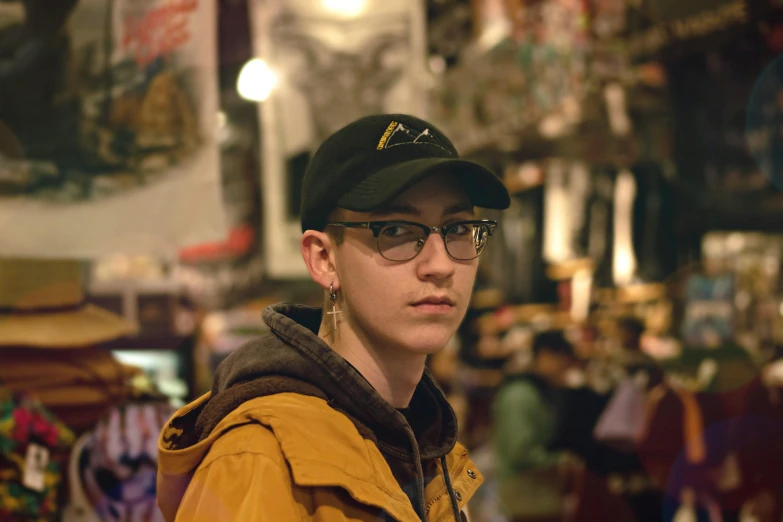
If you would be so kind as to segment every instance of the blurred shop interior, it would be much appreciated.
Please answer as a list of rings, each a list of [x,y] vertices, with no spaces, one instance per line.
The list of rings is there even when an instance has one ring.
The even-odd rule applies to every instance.
[[[554,521],[783,522],[783,151],[783,1],[771,0],[149,0],[5,0],[0,12],[0,521],[101,520],[161,520],[154,505],[158,431],[173,411],[210,390],[215,367],[242,343],[264,333],[263,308],[282,301],[321,305],[322,291],[308,279],[299,251],[299,193],[306,165],[321,140],[361,114],[408,111],[432,121],[451,138],[462,155],[492,167],[513,194],[509,211],[483,213],[500,224],[482,259],[471,306],[454,342],[428,362],[460,419],[460,436],[487,480],[470,505],[470,522]],[[532,394],[525,411],[502,389],[510,383]],[[509,465],[499,444],[524,448],[525,458]],[[46,462],[30,473],[30,458]]]

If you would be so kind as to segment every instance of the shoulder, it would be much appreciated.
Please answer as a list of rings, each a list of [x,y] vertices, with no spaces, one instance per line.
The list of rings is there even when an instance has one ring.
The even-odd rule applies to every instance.
[[[204,468],[208,467],[216,461],[230,457],[240,456],[244,457],[255,456],[268,460],[282,469],[286,467],[285,459],[278,441],[271,429],[259,423],[249,423],[230,428],[224,432],[216,439],[199,467]]]
[[[515,378],[506,381],[499,389],[495,398],[495,403],[496,407],[512,407],[516,405],[523,404],[527,405],[542,402],[543,398],[540,390],[538,386],[532,379],[522,378]]]
[[[533,379],[526,376],[515,376],[504,381],[499,388],[496,396],[501,400],[504,399],[538,397],[540,394],[539,385]]]
[[[296,393],[286,392],[254,398],[243,403],[220,422],[214,431],[220,434],[210,449],[210,458],[218,458],[229,455],[246,454],[262,454],[272,457],[276,462],[283,463],[290,455],[292,448],[303,448],[323,446],[323,441],[340,440],[345,442],[359,436],[354,425],[347,417],[331,408],[324,399]]]

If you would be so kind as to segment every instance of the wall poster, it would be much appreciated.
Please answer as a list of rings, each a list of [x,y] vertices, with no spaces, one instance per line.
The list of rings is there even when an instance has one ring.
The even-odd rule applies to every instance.
[[[89,258],[118,253],[170,255],[180,246],[222,238],[225,233],[217,142],[216,9],[214,0],[11,0],[0,3],[0,255],[8,257],[68,257]]]
[[[427,86],[424,66],[426,50],[424,4],[419,0],[354,0],[347,2],[328,0],[255,0],[250,3],[255,54],[265,61],[278,78],[277,86],[260,106],[262,153],[263,230],[267,275],[272,278],[287,279],[304,278],[307,273],[300,251],[299,241],[301,234],[299,215],[301,186],[307,164],[320,143],[333,132],[361,116],[383,112],[406,112],[424,117]]]

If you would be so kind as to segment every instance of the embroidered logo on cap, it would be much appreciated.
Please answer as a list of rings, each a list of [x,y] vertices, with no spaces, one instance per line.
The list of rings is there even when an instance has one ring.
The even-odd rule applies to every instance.
[[[392,121],[385,131],[377,145],[377,150],[382,150],[401,145],[412,144],[427,144],[434,145],[445,150],[451,154],[449,150],[438,142],[436,138],[432,134],[429,128],[425,128],[422,132],[410,128],[396,121]]]

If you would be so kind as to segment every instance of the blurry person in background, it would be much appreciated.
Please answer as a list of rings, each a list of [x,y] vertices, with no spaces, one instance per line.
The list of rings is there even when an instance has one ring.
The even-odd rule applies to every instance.
[[[568,513],[570,493],[573,489],[573,481],[581,472],[583,466],[580,460],[568,452],[558,449],[558,440],[564,420],[559,413],[564,410],[564,390],[568,385],[570,370],[578,365],[571,343],[566,339],[563,331],[553,330],[536,334],[532,344],[532,359],[526,371],[508,377],[499,389],[493,405],[494,435],[497,459],[499,487],[501,500],[515,522],[555,522],[565,520]]]
[[[618,340],[620,347],[624,352],[633,353],[637,353],[642,351],[642,338],[645,331],[645,326],[643,322],[635,317],[631,316],[622,316],[616,320],[616,327],[618,335]]]
[[[645,424],[653,421],[627,414],[628,407],[617,409],[623,403],[643,406],[647,404],[649,393],[664,381],[664,373],[657,361],[643,350],[642,342],[646,327],[640,319],[632,316],[621,316],[614,320],[611,336],[615,349],[609,356],[607,364],[612,386],[610,394],[606,397],[608,401],[596,428],[595,437],[602,446],[600,470],[607,478],[607,485],[612,493],[633,511],[633,518],[639,522],[655,522],[661,520],[663,509],[663,498],[647,468],[656,459],[647,453],[659,443],[667,438],[643,436],[641,440],[619,436],[617,432],[629,434],[624,428],[633,427],[633,432],[638,432],[639,423]],[[606,428],[615,433],[615,437],[606,437]],[[668,436],[680,433],[676,430],[669,430]],[[661,409],[656,415],[660,415],[666,410]]]
[[[655,359],[643,350],[642,341],[646,329],[644,323],[638,318],[631,316],[623,316],[616,320],[617,341],[620,349],[617,361],[621,369],[620,378],[630,376],[645,380],[645,386],[649,389],[661,383],[663,379],[663,372]]]

